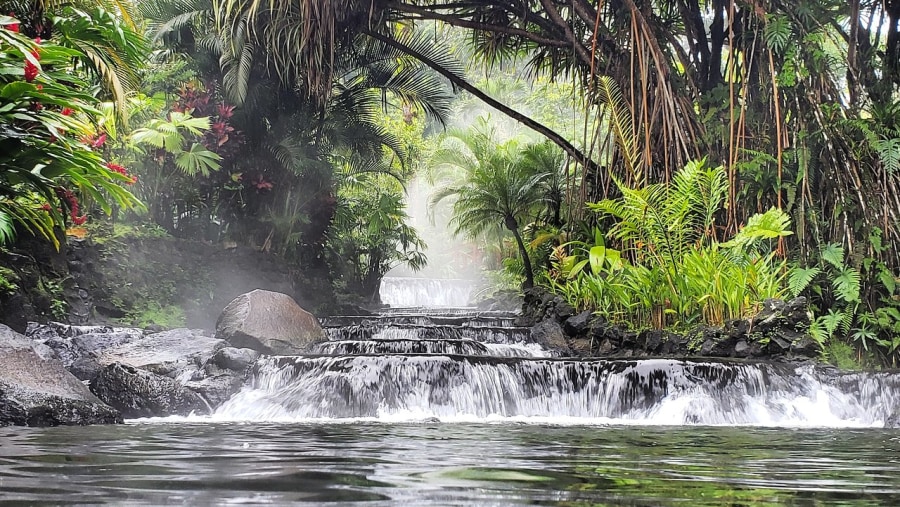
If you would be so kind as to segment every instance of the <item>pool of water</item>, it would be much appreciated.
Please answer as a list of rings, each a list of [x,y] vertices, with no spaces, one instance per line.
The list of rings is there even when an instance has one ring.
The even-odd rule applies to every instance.
[[[808,429],[690,426],[565,426],[509,423],[485,424],[411,423],[325,423],[303,424],[154,422],[109,426],[44,428],[0,428],[0,504],[58,505],[75,504],[207,505],[232,503],[410,505],[686,505],[900,505],[900,431],[874,429]]]

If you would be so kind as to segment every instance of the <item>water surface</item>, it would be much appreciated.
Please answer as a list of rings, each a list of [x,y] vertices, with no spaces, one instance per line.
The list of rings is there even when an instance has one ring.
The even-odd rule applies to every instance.
[[[0,504],[63,505],[67,504],[164,505],[202,505],[230,503],[404,505],[592,505],[900,505],[900,432],[876,429],[804,429],[691,426],[563,426],[528,424],[366,423],[319,423],[311,424],[154,422],[113,426],[46,428],[0,428]]]

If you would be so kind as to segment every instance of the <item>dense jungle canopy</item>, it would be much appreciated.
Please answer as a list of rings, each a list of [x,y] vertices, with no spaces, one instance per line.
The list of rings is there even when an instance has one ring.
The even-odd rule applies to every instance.
[[[372,302],[383,274],[398,263],[421,269],[427,262],[424,243],[404,212],[404,191],[415,177],[429,178],[440,188],[431,198],[457,232],[482,239],[483,253],[498,244],[499,266],[513,285],[544,285],[574,304],[636,326],[681,326],[747,315],[766,297],[806,296],[816,317],[814,333],[832,355],[894,362],[900,342],[898,278],[900,133],[900,1],[654,0],[538,0],[432,1],[333,0],[186,0],[75,2],[22,0],[0,2],[0,240],[9,246],[28,232],[58,242],[54,228],[80,226],[91,216],[152,223],[171,235],[252,245],[285,258],[321,293],[352,295]],[[472,99],[498,111],[481,123],[462,121]],[[510,118],[536,134],[499,132],[497,114]]]

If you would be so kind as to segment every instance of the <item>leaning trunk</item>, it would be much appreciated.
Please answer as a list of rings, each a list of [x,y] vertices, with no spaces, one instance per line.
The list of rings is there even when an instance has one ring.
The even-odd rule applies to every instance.
[[[514,217],[508,215],[505,219],[505,226],[511,231],[515,238],[524,265],[525,277],[524,289],[531,289],[534,285],[533,271],[529,256],[519,231],[517,222]]]

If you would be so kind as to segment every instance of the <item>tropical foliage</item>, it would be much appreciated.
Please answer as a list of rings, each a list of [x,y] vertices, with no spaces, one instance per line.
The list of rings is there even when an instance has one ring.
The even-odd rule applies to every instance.
[[[394,262],[422,265],[421,239],[408,225],[401,203],[404,185],[424,167],[441,187],[433,201],[447,203],[456,232],[481,238],[527,286],[544,281],[576,304],[637,325],[659,326],[721,321],[748,313],[765,296],[804,295],[816,314],[814,330],[823,342],[841,336],[856,350],[892,363],[897,356],[900,315],[896,309],[900,238],[900,105],[900,11],[893,1],[672,0],[473,2],[328,0],[248,2],[237,0],[72,1],[12,0],[1,3],[0,65],[0,242],[8,244],[27,232],[57,243],[60,229],[106,212],[116,220],[151,221],[176,236],[238,242],[277,254],[325,288],[335,279],[339,288],[373,301],[378,280]],[[483,104],[510,119],[480,115]],[[134,196],[149,203],[145,216]]]
[[[712,215],[720,209],[726,197],[725,168],[710,168],[702,161],[690,163],[674,175],[672,185],[654,184],[635,189],[620,186],[621,197],[590,204],[590,209],[612,218],[606,240],[597,230],[592,242],[576,241],[557,246],[552,257],[552,268],[546,275],[547,282],[576,308],[596,310],[612,321],[642,327],[682,326],[700,323],[722,325],[725,320],[753,316],[762,300],[782,296],[785,291],[784,277],[786,265],[774,255],[778,239],[791,234],[789,216],[775,208],[753,216],[728,242],[715,240]]]
[[[113,204],[131,208],[139,203],[125,187],[134,182],[123,168],[107,163],[100,152],[82,138],[90,129],[90,121],[98,112],[99,100],[83,91],[88,85],[70,66],[85,55],[77,50],[58,45],[51,41],[33,41],[19,32],[19,20],[0,15],[0,111],[0,236],[0,243],[8,243],[14,238],[16,227],[42,236],[55,243],[59,240],[54,228],[85,222],[86,215],[82,213],[76,192],[109,213]]]

